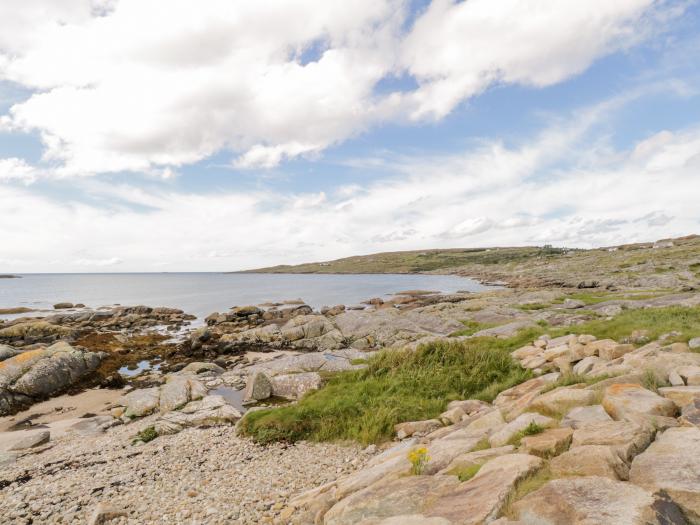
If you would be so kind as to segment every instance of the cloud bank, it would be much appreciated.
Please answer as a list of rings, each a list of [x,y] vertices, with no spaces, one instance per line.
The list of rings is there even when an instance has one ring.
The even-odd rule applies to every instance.
[[[290,158],[314,155],[379,123],[440,119],[465,100],[498,83],[547,86],[581,72],[596,59],[637,42],[668,17],[667,2],[648,0],[591,0],[584,2],[517,0],[434,0],[424,11],[413,14],[410,3],[400,0],[358,0],[351,2],[312,0],[251,2],[224,0],[63,0],[4,0],[0,6],[0,78],[33,89],[33,94],[0,117],[0,128],[40,135],[44,148],[45,176],[81,176],[120,171],[163,171],[192,163],[227,150],[235,167],[272,167]],[[408,77],[411,85],[389,91],[379,89],[385,80]]]

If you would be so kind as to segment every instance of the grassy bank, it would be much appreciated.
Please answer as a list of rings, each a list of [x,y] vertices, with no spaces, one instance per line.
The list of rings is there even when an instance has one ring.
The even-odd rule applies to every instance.
[[[441,342],[424,345],[416,351],[385,351],[370,359],[365,370],[338,374],[331,378],[323,389],[309,394],[296,405],[249,413],[241,424],[242,431],[259,442],[279,440],[294,441],[305,439],[325,441],[350,439],[366,444],[385,440],[393,437],[393,426],[402,421],[429,419],[440,414],[450,400],[472,398],[491,400],[501,391],[527,379],[530,375],[511,359],[510,352],[532,336],[524,334],[512,339],[477,338],[461,342]]]
[[[310,393],[295,405],[254,412],[247,415],[241,423],[243,433],[262,443],[281,440],[293,442],[304,439],[321,441],[350,439],[365,444],[386,440],[393,436],[393,426],[400,422],[433,418],[443,411],[450,400],[474,398],[490,401],[501,391],[527,379],[531,376],[510,358],[511,351],[530,342],[544,332],[556,337],[569,333],[588,333],[600,338],[623,339],[636,330],[645,330],[652,341],[663,334],[675,331],[681,333],[674,339],[684,341],[700,335],[700,308],[670,307],[668,308],[627,310],[611,320],[597,320],[571,327],[554,328],[541,326],[520,332],[516,337],[505,339],[483,337],[460,341],[448,341],[425,344],[416,351],[385,351],[370,359],[367,369],[333,375],[321,390]]]

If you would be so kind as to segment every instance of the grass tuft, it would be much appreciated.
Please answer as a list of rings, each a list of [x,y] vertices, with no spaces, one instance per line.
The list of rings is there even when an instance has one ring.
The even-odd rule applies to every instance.
[[[457,399],[480,399],[490,401],[501,391],[527,380],[532,375],[512,360],[510,352],[522,344],[526,335],[504,340],[488,337],[481,337],[463,341],[439,341],[420,346],[416,351],[400,350],[383,351],[369,359],[366,369],[340,373],[330,377],[325,387],[308,394],[296,404],[275,409],[252,412],[246,415],[240,425],[241,431],[258,442],[311,440],[322,441],[351,439],[366,444],[385,441],[393,437],[393,426],[400,422],[434,418],[443,411],[449,401]]]

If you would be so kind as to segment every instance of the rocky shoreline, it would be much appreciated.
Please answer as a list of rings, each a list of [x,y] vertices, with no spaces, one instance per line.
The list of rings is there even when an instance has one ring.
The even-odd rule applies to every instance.
[[[481,293],[443,294],[417,290],[369,300],[361,307],[332,306],[316,311],[304,304],[274,304],[241,306],[207,316],[202,327],[189,328],[193,316],[172,308],[128,306],[97,310],[71,305],[41,317],[17,317],[0,325],[0,442],[0,513],[18,523],[191,523],[435,523],[491,523],[505,513],[517,523],[541,523],[537,519],[553,519],[552,523],[605,523],[591,514],[571,515],[564,501],[547,517],[521,502],[536,501],[535,493],[510,504],[524,482],[548,473],[546,499],[567,498],[570,490],[579,494],[576,505],[588,506],[586,475],[609,478],[592,482],[597,488],[613,483],[596,497],[607,498],[628,486],[636,457],[667,439],[692,448],[695,437],[676,428],[696,429],[695,405],[700,355],[693,350],[699,342],[677,343],[678,333],[651,340],[648,333],[636,330],[626,341],[609,341],[583,336],[537,340],[511,354],[535,379],[500,394],[492,404],[474,400],[451,403],[440,417],[426,421],[404,422],[396,427],[397,443],[364,449],[358,445],[302,442],[258,445],[235,431],[245,412],[294,402],[320,387],[336,372],[362,369],[370,357],[385,349],[412,349],[433,341],[463,342],[480,337],[507,338],[544,325],[562,330],[595,320],[612,322],[625,312],[673,307],[690,308],[700,306],[700,293],[679,290],[614,292],[598,288],[596,297],[561,289],[496,289]],[[672,495],[662,497],[640,481],[640,489],[631,489],[630,501],[646,501],[627,523],[695,523],[694,511]],[[583,485],[564,485],[551,472],[563,472],[567,451],[581,445],[594,470],[576,475]],[[604,434],[630,436],[623,444],[589,443],[575,433],[601,421],[608,423]],[[411,477],[409,454],[426,447],[427,470]],[[106,394],[101,405],[85,409],[70,400],[98,391]],[[425,503],[426,498],[450,503],[475,519]],[[648,390],[648,369],[658,371],[659,390]],[[513,436],[532,425],[541,430],[512,444]],[[674,518],[666,522],[654,514],[661,504]],[[479,471],[472,478],[454,471],[458,467]],[[627,410],[639,398],[644,400],[642,409]],[[574,377],[582,381],[563,385],[562,380]],[[589,385],[589,378],[607,378]],[[569,521],[557,521],[557,511]]]

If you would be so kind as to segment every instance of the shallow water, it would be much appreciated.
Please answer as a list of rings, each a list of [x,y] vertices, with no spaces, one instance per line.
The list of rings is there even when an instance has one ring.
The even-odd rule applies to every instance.
[[[220,386],[220,387],[213,389],[208,392],[208,395],[221,395],[226,401],[240,412],[243,413],[247,410],[243,403],[244,391],[225,386]]]
[[[233,306],[301,299],[314,308],[339,304],[356,304],[374,297],[385,297],[408,289],[418,289],[452,293],[459,290],[480,291],[488,288],[473,280],[455,276],[409,274],[327,275],[187,273],[127,273],[123,274],[23,274],[21,279],[0,279],[0,308],[24,306],[39,309],[49,309],[57,302],[83,303],[92,308],[117,304],[160,306],[180,308],[202,319],[212,312],[225,311]]]

